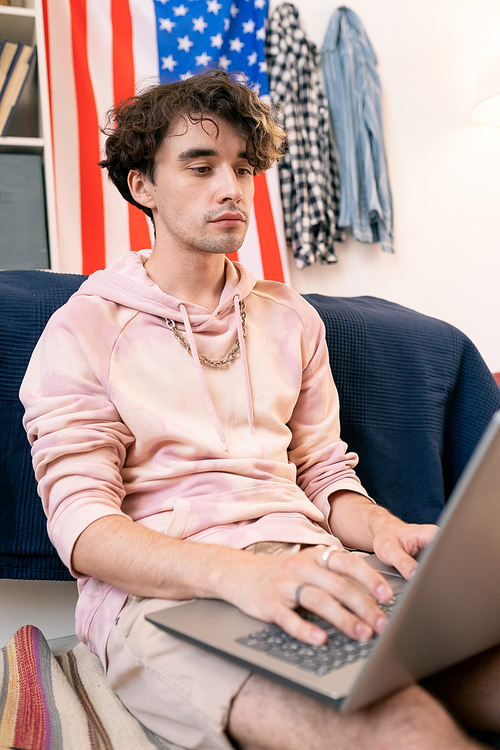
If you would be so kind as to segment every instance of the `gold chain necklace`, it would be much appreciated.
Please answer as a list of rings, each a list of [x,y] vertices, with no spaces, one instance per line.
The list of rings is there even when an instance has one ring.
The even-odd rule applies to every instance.
[[[235,345],[225,358],[218,360],[212,360],[202,355],[197,355],[200,363],[214,368],[221,367],[234,361],[240,349],[240,344],[237,338]],[[177,328],[173,320],[166,318],[166,323],[168,327],[173,333],[178,342],[192,355],[191,347],[188,342],[182,334]],[[246,336],[246,316],[245,304],[243,300],[239,300],[239,307],[242,326],[243,336]]]

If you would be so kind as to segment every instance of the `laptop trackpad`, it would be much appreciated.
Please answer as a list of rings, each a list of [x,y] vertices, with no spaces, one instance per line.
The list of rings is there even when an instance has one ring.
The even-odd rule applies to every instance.
[[[408,583],[398,571],[395,567],[385,564],[373,554],[369,554],[364,559],[369,565],[383,575],[395,593],[400,594],[405,588]]]
[[[372,567],[376,570],[381,573],[385,576],[395,576],[400,578],[402,577],[398,570],[394,567],[386,564],[381,561],[375,554],[370,554],[363,559]]]

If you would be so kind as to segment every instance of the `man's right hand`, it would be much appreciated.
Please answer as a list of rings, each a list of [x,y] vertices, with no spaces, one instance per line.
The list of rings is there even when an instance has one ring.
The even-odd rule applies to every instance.
[[[253,617],[278,624],[287,633],[307,643],[317,645],[326,642],[326,633],[319,627],[303,619],[296,611],[298,604],[329,621],[353,639],[366,641],[375,633],[380,633],[386,625],[387,617],[377,606],[377,602],[388,602],[394,594],[384,577],[368,565],[362,557],[351,554],[344,550],[333,550],[326,555],[327,546],[307,547],[296,554],[286,554],[275,556],[257,556],[247,553],[249,558],[239,573],[236,587],[227,586],[225,598]],[[299,590],[299,602],[295,599]]]

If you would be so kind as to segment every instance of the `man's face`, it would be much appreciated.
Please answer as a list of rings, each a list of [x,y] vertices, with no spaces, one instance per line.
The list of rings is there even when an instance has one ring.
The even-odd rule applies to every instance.
[[[168,251],[198,251],[218,254],[235,252],[241,246],[247,230],[254,191],[253,170],[247,158],[245,140],[224,121],[218,121],[219,132],[218,137],[215,125],[209,121],[194,124],[181,118],[174,125],[158,152],[155,161],[155,184],[149,182],[147,188],[154,204],[152,207],[156,226],[157,241]]]

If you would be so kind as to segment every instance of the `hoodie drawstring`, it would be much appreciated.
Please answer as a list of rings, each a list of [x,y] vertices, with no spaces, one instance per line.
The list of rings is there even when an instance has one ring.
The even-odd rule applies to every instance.
[[[253,434],[254,416],[250,382],[248,364],[246,352],[245,341],[240,313],[240,299],[238,295],[235,295],[233,299],[235,312],[237,323],[237,333],[243,365],[244,373],[247,408],[247,419],[251,434]]]

